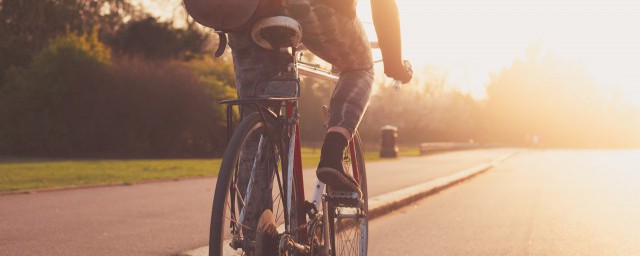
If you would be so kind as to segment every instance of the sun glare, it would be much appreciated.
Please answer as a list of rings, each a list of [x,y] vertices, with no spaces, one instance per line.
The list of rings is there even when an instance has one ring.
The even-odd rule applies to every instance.
[[[404,51],[405,57],[418,65],[433,65],[446,69],[451,83],[479,98],[484,97],[484,87],[488,82],[491,74],[510,64],[517,58],[524,56],[526,49],[533,45],[542,45],[545,49],[556,53],[563,58],[582,63],[596,80],[614,90],[623,90],[630,100],[640,106],[640,74],[635,70],[640,64],[640,33],[635,24],[640,24],[640,2],[635,1],[575,0],[556,0],[552,1],[526,0],[479,1],[469,0],[428,1],[422,0],[398,0],[402,24]],[[359,12],[369,32],[373,31],[368,1],[360,1]]]

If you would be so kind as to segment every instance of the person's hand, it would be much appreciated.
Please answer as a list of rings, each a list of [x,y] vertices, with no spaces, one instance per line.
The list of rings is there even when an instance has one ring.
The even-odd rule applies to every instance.
[[[391,63],[385,65],[384,70],[386,76],[402,82],[404,84],[408,83],[412,78],[413,73],[412,68],[409,62],[405,60],[405,61],[401,62]]]

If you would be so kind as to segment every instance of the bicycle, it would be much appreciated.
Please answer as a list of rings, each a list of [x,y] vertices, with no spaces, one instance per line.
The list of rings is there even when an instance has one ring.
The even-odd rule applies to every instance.
[[[295,20],[275,17],[279,26],[265,26],[252,33],[256,42],[263,47],[287,52],[291,57],[286,63],[275,63],[281,70],[279,75],[256,86],[256,97],[220,101],[227,106],[227,132],[230,139],[222,161],[214,196],[210,232],[209,255],[271,255],[275,251],[282,255],[366,255],[368,239],[368,200],[366,172],[360,137],[356,131],[344,154],[343,162],[345,171],[357,181],[362,192],[361,196],[354,192],[332,191],[321,182],[316,181],[311,202],[305,200],[300,145],[298,104],[300,93],[300,74],[336,83],[338,77],[315,66],[301,61],[300,34],[296,29]],[[253,108],[253,113],[245,115],[233,132],[233,108],[237,105],[245,109]],[[257,219],[247,219],[247,216],[261,216]]]

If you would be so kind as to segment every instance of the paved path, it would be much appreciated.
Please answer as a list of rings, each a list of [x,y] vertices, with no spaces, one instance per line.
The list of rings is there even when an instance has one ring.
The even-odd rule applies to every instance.
[[[162,182],[137,185],[70,190],[32,194],[0,196],[0,247],[3,255],[168,255],[207,244],[209,216],[215,179],[207,178],[169,182]],[[513,150],[507,149],[490,149],[455,152],[426,157],[413,157],[390,161],[372,163],[367,166],[370,189],[370,194],[374,196],[443,176],[490,160]],[[305,182],[309,188],[313,181],[313,172],[307,171]]]
[[[488,162],[505,155],[507,153],[517,151],[513,149],[491,149],[487,150],[476,150],[452,152],[423,157],[407,157],[395,160],[376,162],[366,164],[369,193],[370,197],[391,192],[398,189],[404,188],[450,174],[469,168],[478,164]],[[316,180],[314,172],[306,172],[310,174],[305,176],[305,195],[310,196]]]
[[[454,187],[370,223],[370,255],[586,255],[640,255],[640,183],[640,151],[573,151],[545,150],[522,153],[482,175],[460,186]]]

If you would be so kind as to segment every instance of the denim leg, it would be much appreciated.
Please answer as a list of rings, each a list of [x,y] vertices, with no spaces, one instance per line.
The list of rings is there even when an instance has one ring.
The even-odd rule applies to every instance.
[[[308,4],[295,4],[287,6],[286,13],[301,23],[303,30],[303,43],[316,55],[328,62],[341,71],[339,81],[334,90],[330,104],[330,126],[342,126],[353,133],[361,119],[368,103],[373,81],[373,64],[369,42],[358,18],[350,18],[337,12],[316,0],[310,0]],[[265,80],[278,74],[278,63],[286,62],[290,58],[288,54],[276,51],[263,49],[253,42],[249,31],[229,34],[229,44],[232,50],[238,95],[240,99],[255,96],[255,89],[260,81]],[[262,210],[271,207],[271,193],[264,193],[271,190],[273,169],[265,164],[261,166],[256,174],[257,184],[252,191],[251,199],[256,203],[248,203],[245,218],[245,226],[256,227],[258,217]],[[242,186],[245,187],[249,178],[252,162],[256,154],[259,136],[252,136],[246,143],[251,146],[246,148],[245,156],[247,160],[243,161],[239,179],[242,179]],[[245,116],[256,109],[244,108],[241,112]],[[266,206],[259,202],[268,202]]]
[[[232,55],[236,81],[236,87],[239,99],[254,97],[260,93],[255,91],[258,84],[262,81],[267,80],[277,75],[280,70],[278,64],[290,61],[291,55],[277,51],[264,49],[253,42],[250,31],[244,31],[229,34],[229,45],[232,50]],[[250,106],[244,106],[242,110],[241,116],[245,116],[252,112],[256,111],[254,107]]]
[[[341,71],[329,105],[330,113],[329,126],[339,126],[345,128],[353,134],[363,116],[369,101],[373,79],[373,63],[369,41],[360,21],[356,18],[348,17],[321,3],[317,0],[309,0],[307,4],[293,4],[287,5],[286,13],[301,23],[303,32],[303,44],[316,55],[331,64],[336,68]]]
[[[255,90],[257,84],[261,81],[269,79],[278,74],[278,69],[276,63],[290,59],[288,55],[275,51],[263,49],[253,42],[249,31],[229,34],[229,42],[232,52],[238,98],[243,99],[257,96]],[[272,184],[274,172],[273,159],[269,159],[264,155],[255,170],[254,179],[251,195],[244,195],[250,197],[250,201],[245,201],[245,218],[244,225],[254,230],[257,225],[258,219],[264,209],[272,209]],[[241,193],[246,193],[251,173],[257,154],[261,129],[249,136],[245,143],[239,165],[239,170],[237,180]],[[244,117],[256,111],[254,106],[241,106],[241,116]],[[264,139],[263,152],[271,146],[266,137]],[[251,238],[255,235],[252,231],[245,234]]]
[[[266,155],[267,150],[272,145],[266,137],[263,138],[262,151],[262,157],[259,162],[255,162],[256,159],[261,132],[259,130],[249,136],[241,154],[237,178],[238,189],[243,194],[245,218],[242,224],[255,230],[259,217],[263,210],[268,209],[273,209],[272,202],[272,196],[274,168],[274,158],[272,154]],[[254,163],[257,163],[255,170],[253,183],[250,195],[246,193],[249,183]],[[254,237],[255,233],[245,229],[245,235],[250,238]],[[239,201],[238,205],[243,205]]]
[[[357,70],[355,71],[344,71],[340,73],[340,77],[332,95],[329,107],[329,111],[330,117],[328,123],[328,127],[339,126],[345,128],[352,134],[353,134],[362,118],[369,101],[373,79],[373,72],[370,70]]]

